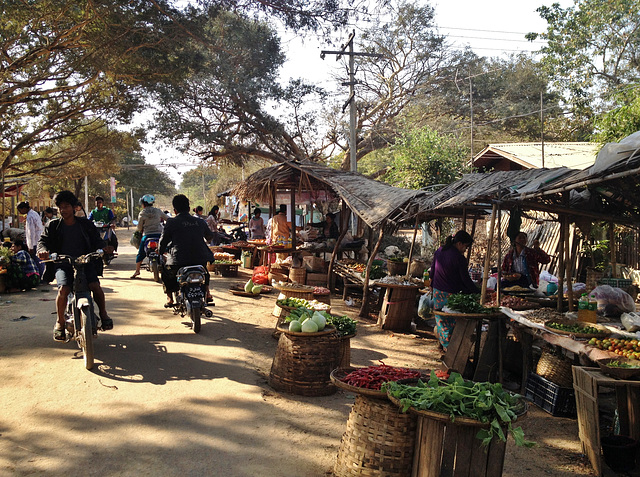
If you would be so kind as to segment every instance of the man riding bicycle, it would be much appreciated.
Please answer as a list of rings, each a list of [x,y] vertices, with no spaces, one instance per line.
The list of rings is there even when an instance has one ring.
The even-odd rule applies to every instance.
[[[165,308],[175,305],[173,295],[180,289],[176,278],[178,270],[182,267],[193,265],[203,265],[206,271],[207,262],[213,262],[213,254],[204,241],[211,241],[213,234],[205,222],[205,221],[190,215],[190,201],[185,195],[179,194],[174,197],[172,203],[176,216],[167,220],[159,244],[159,254],[168,253],[168,257],[162,271],[162,278],[164,289],[168,299]],[[210,276],[207,272],[204,279],[207,291],[207,302],[213,301],[209,289]]]
[[[50,254],[54,253],[76,257],[102,249],[108,253],[113,252],[113,247],[106,244],[91,221],[74,215],[74,207],[78,200],[71,191],[60,191],[54,198],[55,203],[59,210],[61,218],[57,218],[50,221],[39,240],[37,247],[38,257],[43,260],[47,260]],[[57,319],[53,335],[55,341],[62,341],[66,340],[65,327],[65,310],[69,294],[72,290],[74,275],[71,265],[64,263],[53,263],[47,262],[43,281],[51,281],[55,276],[58,287],[58,294],[56,298]],[[113,322],[107,314],[105,296],[97,276],[102,274],[102,262],[92,261],[85,266],[86,277],[95,302],[98,306],[102,330],[109,330],[113,328]]]

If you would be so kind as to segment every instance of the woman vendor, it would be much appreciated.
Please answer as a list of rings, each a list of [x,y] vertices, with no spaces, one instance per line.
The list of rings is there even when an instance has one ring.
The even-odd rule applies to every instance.
[[[291,235],[291,229],[287,221],[286,213],[287,213],[285,204],[280,204],[278,213],[276,214],[270,219],[268,228],[270,232],[267,235],[269,245],[289,245],[291,241],[290,233]]]
[[[308,225],[315,227],[320,228],[321,238],[324,239],[339,239],[339,230],[337,225],[335,221],[335,214],[331,213],[327,213],[324,221],[317,223],[311,223]]]
[[[534,287],[538,286],[540,270],[539,264],[546,264],[550,262],[550,258],[548,254],[541,249],[538,240],[534,241],[531,248],[527,246],[527,234],[521,231],[516,237],[511,248],[504,258],[502,265],[502,272],[504,278],[501,283],[502,287],[520,286],[524,288]]]
[[[462,230],[446,239],[445,244],[435,252],[431,267],[431,271],[436,328],[438,339],[444,350],[448,347],[451,334],[455,325],[455,319],[436,314],[447,304],[449,295],[457,293],[472,294],[479,293],[478,289],[471,279],[468,269],[468,262],[464,253],[473,241],[472,237],[466,232]]]
[[[254,210],[254,215],[249,221],[249,225],[250,237],[253,239],[265,239],[265,229],[264,220],[261,216],[261,209],[256,207]]]

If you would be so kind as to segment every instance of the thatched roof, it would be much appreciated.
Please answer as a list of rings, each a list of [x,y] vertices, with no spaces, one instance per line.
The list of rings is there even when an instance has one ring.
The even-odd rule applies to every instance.
[[[395,211],[402,208],[419,191],[397,188],[366,177],[359,173],[333,169],[317,164],[293,162],[287,162],[262,169],[256,172],[234,188],[233,193],[240,198],[247,200],[253,199],[273,203],[276,190],[316,191],[323,190],[331,190],[345,202],[348,207],[370,227],[395,228],[398,224],[389,218]]]

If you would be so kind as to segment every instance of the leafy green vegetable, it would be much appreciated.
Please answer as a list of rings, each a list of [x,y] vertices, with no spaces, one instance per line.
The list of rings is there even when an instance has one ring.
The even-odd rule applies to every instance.
[[[460,294],[452,294],[447,297],[447,306],[453,310],[463,313],[485,313],[489,314],[497,312],[500,309],[496,307],[486,307],[480,304],[480,294]]]
[[[340,336],[345,336],[352,335],[356,333],[356,327],[357,321],[352,319],[347,316],[334,316],[330,314],[325,312],[320,312],[326,317],[327,323],[333,325],[336,329]]]
[[[505,442],[504,426],[512,434],[517,445],[531,447],[536,443],[525,440],[522,428],[513,428],[512,423],[517,417],[516,413],[522,405],[521,396],[510,393],[503,389],[501,384],[495,383],[465,381],[459,373],[452,373],[446,381],[439,379],[432,370],[429,382],[418,381],[415,385],[400,384],[396,382],[385,383],[383,387],[389,394],[400,401],[402,412],[406,412],[410,408],[421,410],[427,410],[448,415],[453,422],[458,417],[466,417],[485,423],[490,423],[490,427],[480,430],[475,437],[481,440],[483,445],[488,445],[494,437]]]

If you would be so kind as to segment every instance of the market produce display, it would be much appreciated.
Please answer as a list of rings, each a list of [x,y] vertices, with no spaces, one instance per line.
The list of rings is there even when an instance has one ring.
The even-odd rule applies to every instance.
[[[385,284],[407,286],[423,286],[424,284],[423,280],[411,277],[412,278],[407,279],[403,276],[399,275],[392,276],[387,276],[375,281],[379,284]]]
[[[316,311],[307,310],[302,312],[299,316],[291,314],[286,319],[289,323],[289,330],[293,332],[313,333],[324,330],[327,323],[325,316],[321,313]]]
[[[260,293],[263,287],[264,286],[260,284],[256,284],[255,285],[251,278],[247,282],[244,287],[245,292],[249,293],[258,294]]]
[[[240,260],[232,259],[217,259],[213,262],[215,266],[216,265],[240,265],[241,261]]]
[[[549,328],[555,329],[569,333],[576,333],[597,334],[602,332],[601,329],[579,323],[548,322],[546,325]]]
[[[516,420],[518,411],[522,409],[522,397],[516,394],[512,394],[502,388],[502,384],[496,383],[465,381],[459,373],[452,373],[447,380],[441,380],[432,372],[429,380],[425,382],[419,380],[417,384],[410,385],[391,382],[384,384],[383,389],[387,390],[388,395],[399,401],[402,412],[407,412],[411,408],[417,410],[429,411],[449,416],[452,422],[461,417],[469,418],[489,425],[478,432],[476,437],[481,440],[483,445],[488,445],[494,437],[506,442],[506,436],[503,430],[504,425],[513,437],[517,445],[530,447],[535,443],[524,440],[524,434],[521,428],[512,428],[512,422]]]
[[[356,387],[376,390],[380,390],[382,385],[387,382],[408,379],[415,379],[421,376],[421,372],[404,368],[388,366],[383,363],[380,365],[376,365],[358,369],[346,375],[341,381],[349,385]]]
[[[487,307],[480,304],[480,294],[452,294],[447,297],[447,307],[461,313],[474,314],[478,313],[485,314],[490,314],[498,312],[500,308],[492,307]]]
[[[313,294],[322,295],[326,295],[330,294],[330,290],[328,288],[324,287],[315,286],[314,288],[313,286]]]
[[[316,311],[327,311],[330,309],[330,305],[320,302],[316,300],[307,300],[302,298],[292,297],[284,298],[276,300],[276,305],[295,308],[302,307]]]
[[[503,288],[503,291],[508,292],[517,292],[532,293],[535,291],[534,290],[517,285],[515,286]]]
[[[607,350],[624,357],[631,359],[640,359],[640,342],[635,339],[619,339],[615,338],[609,339],[603,339],[591,338],[588,342],[588,344],[602,350]]]
[[[507,295],[501,297],[501,301],[500,305],[514,309],[514,310],[539,307],[539,304],[530,302],[522,298],[515,296]],[[484,306],[491,307],[496,307],[498,306],[496,294],[492,294],[491,299]]]
[[[310,292],[314,290],[314,287],[306,285],[301,285],[301,284],[278,281],[275,286],[279,289],[282,290],[288,290],[297,291],[301,290],[308,291]]]
[[[305,321],[308,318],[313,318],[314,313],[318,313],[325,318],[327,324],[335,327],[339,336],[345,336],[354,335],[356,332],[356,326],[357,322],[347,316],[335,316],[325,311],[317,311],[301,306],[291,311],[289,315],[286,317],[285,322],[297,321],[301,323]]]
[[[233,254],[224,252],[215,252],[214,255],[214,259],[217,261],[233,261],[235,260],[235,256]]]
[[[548,308],[528,311],[524,314],[525,318],[535,323],[542,324],[548,321],[561,320],[565,319],[564,313],[559,312],[555,310]]]
[[[633,364],[625,362],[615,361],[611,361],[607,363],[607,366],[612,367],[631,369],[640,369],[640,362],[637,363],[639,364]]]

